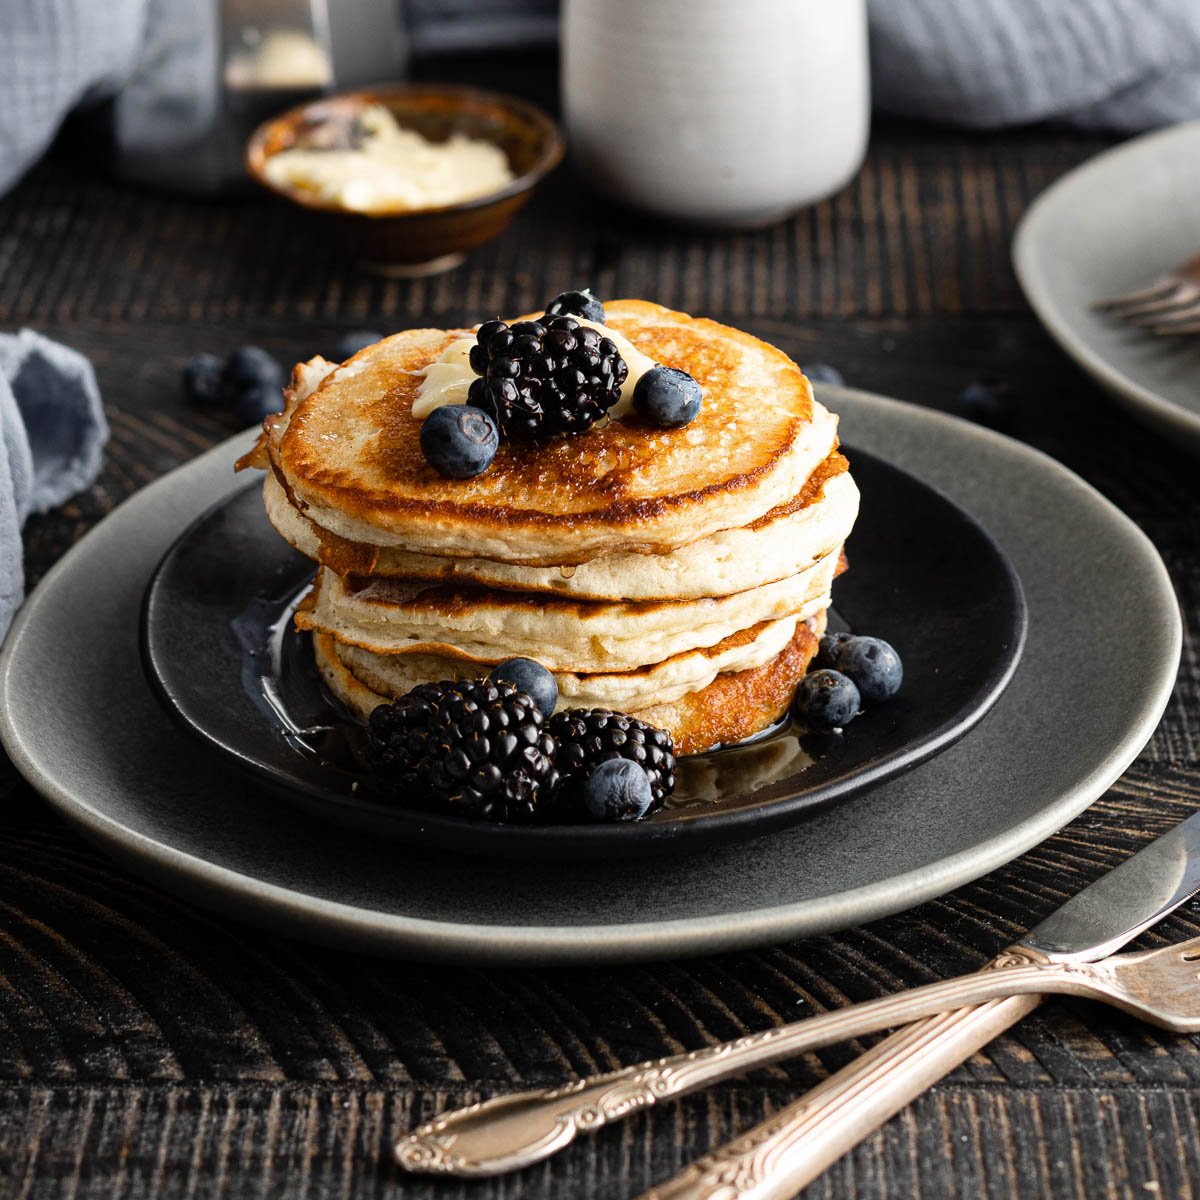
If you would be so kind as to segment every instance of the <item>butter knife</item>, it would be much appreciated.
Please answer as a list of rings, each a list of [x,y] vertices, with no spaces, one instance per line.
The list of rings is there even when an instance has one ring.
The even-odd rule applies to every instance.
[[[837,1038],[833,1035],[815,1040],[812,1021],[774,1028],[727,1043],[630,1067],[557,1087],[507,1095],[445,1114],[400,1139],[395,1148],[397,1163],[409,1170],[471,1177],[491,1175],[529,1165],[563,1148],[580,1132],[596,1128],[659,1101],[682,1094]],[[1200,844],[1200,818],[1198,814],[1086,889],[984,970],[985,976],[1001,966],[1028,966],[1069,959],[1071,945],[1088,942],[1090,950],[1074,956],[1079,962],[1103,957],[1181,903],[1200,883],[1188,884],[1186,868],[1199,875],[1200,871],[1185,847]],[[1012,1021],[1035,1007],[1037,997],[1023,996],[978,1006],[980,1010],[1023,1006]],[[1173,856],[1184,872],[1175,882],[1170,879]],[[1101,929],[1088,915],[1096,911],[1108,914]],[[700,1163],[679,1178],[692,1178]],[[840,1015],[853,1022],[852,1010]],[[783,1113],[769,1123],[775,1129]]]
[[[692,1164],[675,1178],[644,1193],[644,1200],[787,1200],[934,1082],[1036,1007],[1041,997],[1024,995],[945,1013],[907,1026],[753,1130]],[[1200,813],[1193,815],[1084,889],[982,969],[988,971],[1041,963],[1091,962],[1105,957],[1159,921],[1200,890]]]

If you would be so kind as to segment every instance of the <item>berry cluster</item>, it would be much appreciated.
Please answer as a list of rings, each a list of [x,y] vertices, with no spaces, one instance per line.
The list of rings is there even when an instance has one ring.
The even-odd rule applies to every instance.
[[[587,290],[563,292],[549,303],[542,318],[509,324],[497,319],[481,324],[468,358],[476,378],[470,385],[466,405],[444,405],[430,413],[421,431],[421,445],[427,461],[442,474],[456,478],[474,477],[490,467],[501,438],[539,439],[587,432],[617,404],[630,370],[613,339],[583,321],[604,325],[606,313],[600,301]],[[691,422],[701,409],[702,392],[694,377],[679,369],[656,364],[638,378],[631,398],[632,408],[648,425],[675,429]],[[487,428],[471,411],[486,414]]]
[[[836,731],[848,724],[866,707],[888,700],[898,691],[904,677],[900,657],[891,645],[878,638],[836,633],[822,637],[819,650],[813,661],[814,669],[800,682],[793,705],[793,715],[812,732],[827,733]]]
[[[186,363],[182,372],[183,396],[188,403],[201,408],[216,408],[224,405],[232,409],[241,425],[259,424],[266,416],[281,411],[284,374],[282,366],[269,352],[253,344],[237,348],[225,361],[209,353],[197,354]]]
[[[540,320],[518,322],[511,326],[499,320],[485,322],[478,331],[470,356],[471,367],[479,377],[470,387],[468,403],[490,414],[504,437],[539,438],[586,432],[616,404],[629,370],[613,341],[568,315],[546,316]]]
[[[389,794],[406,803],[422,803],[472,818],[526,822],[551,819],[636,820],[663,804],[674,788],[676,763],[670,734],[626,715],[597,709],[575,709],[552,715],[558,689],[551,672],[529,659],[511,659],[497,667],[485,681],[460,680],[421,685],[396,702],[376,707],[368,724],[367,758]]]
[[[257,424],[266,417],[281,410],[285,373],[279,361],[267,351],[255,345],[243,345],[223,360],[210,353],[196,354],[184,365],[181,380],[185,402],[200,408],[230,407],[241,425]],[[380,340],[383,335],[374,331],[356,330],[343,335],[334,350],[334,361],[341,362]]]

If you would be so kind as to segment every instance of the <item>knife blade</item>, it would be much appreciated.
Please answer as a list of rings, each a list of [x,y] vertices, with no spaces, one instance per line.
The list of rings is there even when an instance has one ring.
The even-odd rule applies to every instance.
[[[1200,890],[1200,813],[1194,814],[1074,895],[1016,943],[1056,961],[1092,961],[1107,956],[1152,926]]]
[[[945,1013],[904,1027],[762,1124],[685,1168],[679,1175],[643,1194],[645,1200],[788,1200],[935,1082],[1037,1007],[1040,997],[1026,995]],[[1067,963],[1100,960],[1136,937],[1200,891],[1200,816],[1197,812],[1086,887],[982,969],[992,971],[1036,959]]]

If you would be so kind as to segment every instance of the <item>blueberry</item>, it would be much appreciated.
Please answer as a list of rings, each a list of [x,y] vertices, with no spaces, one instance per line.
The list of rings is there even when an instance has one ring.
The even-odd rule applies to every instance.
[[[333,361],[340,363],[346,361],[362,350],[381,341],[384,335],[376,331],[364,330],[355,330],[343,334],[336,344]]]
[[[818,651],[811,662],[811,669],[830,669],[836,667],[836,656],[842,645],[854,635],[848,632],[840,632],[825,635],[821,637]]]
[[[804,375],[813,383],[822,383],[845,387],[845,380],[841,372],[834,366],[824,363],[814,363],[805,365],[801,368]]]
[[[690,374],[675,368],[656,365],[638,379],[633,396],[633,407],[641,417],[656,426],[672,428],[686,425],[694,419],[700,410],[703,398],[700,386]]]
[[[958,404],[964,415],[975,422],[994,428],[1003,429],[1011,424],[1011,413],[1004,396],[1005,389],[998,385],[983,381],[974,381],[966,386],[959,395]]]
[[[795,718],[814,732],[827,733],[841,728],[850,723],[860,711],[861,701],[859,690],[851,679],[837,670],[823,669],[808,674],[800,683],[793,704]]]
[[[488,676],[489,682],[506,681],[514,684],[531,698],[544,717],[549,718],[553,713],[558,701],[558,686],[552,673],[538,662],[528,658],[516,657],[504,661],[492,670]]]
[[[566,315],[579,316],[599,324],[605,324],[605,312],[602,304],[587,288],[580,291],[567,291],[556,296],[546,307],[546,316]]]
[[[184,397],[187,402],[198,407],[214,407],[221,402],[221,385],[223,365],[219,358],[211,354],[201,353],[191,358],[184,366],[182,372],[182,382]]]
[[[246,345],[235,350],[226,361],[222,375],[222,391],[227,401],[235,403],[243,393],[257,387],[279,390],[284,386],[284,372],[278,361],[266,351],[256,346]]]
[[[582,791],[583,805],[589,816],[599,821],[622,821],[635,820],[645,815],[651,807],[653,799],[650,781],[645,770],[638,764],[629,759],[620,757],[607,760],[598,765],[584,783]]]
[[[853,680],[865,706],[880,703],[894,695],[901,685],[903,673],[900,657],[891,645],[876,637],[856,637],[849,638],[838,650],[835,661],[836,669]]]
[[[443,405],[433,410],[422,425],[420,432],[420,445],[426,460],[443,475],[455,478],[467,478],[479,475],[491,465],[499,444],[498,428],[491,416],[482,410],[468,405]]]
[[[262,386],[246,389],[237,396],[234,405],[235,416],[242,425],[260,424],[265,417],[280,412],[283,407],[283,398],[279,388]]]

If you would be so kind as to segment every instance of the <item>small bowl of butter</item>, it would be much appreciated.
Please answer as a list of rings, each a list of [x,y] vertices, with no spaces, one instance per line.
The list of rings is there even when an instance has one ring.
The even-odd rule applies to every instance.
[[[563,158],[563,140],[555,122],[534,106],[514,97],[450,85],[412,84],[339,94],[302,105],[262,124],[247,142],[246,165],[255,181],[311,213],[364,267],[394,276],[430,275],[457,266],[469,251],[499,234],[530,197],[537,184]]]

